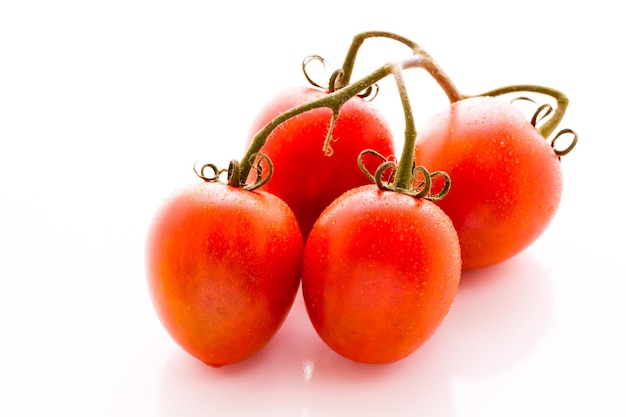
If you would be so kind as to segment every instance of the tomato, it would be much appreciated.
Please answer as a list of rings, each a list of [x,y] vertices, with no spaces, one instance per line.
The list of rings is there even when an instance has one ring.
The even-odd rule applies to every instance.
[[[452,223],[442,210],[430,201],[390,191],[381,191],[374,185],[366,185],[346,192],[325,209],[313,227],[305,244],[302,275],[302,287],[305,304],[313,326],[324,342],[337,353],[356,362],[377,364],[390,363],[406,357],[428,340],[446,316],[456,294],[461,274],[461,258],[458,238]]]
[[[475,97],[456,102],[436,115],[419,130],[415,151],[416,164],[425,166],[430,170],[444,170],[451,176],[452,186],[447,196],[437,203],[451,218],[459,235],[464,269],[473,269],[492,265],[510,258],[525,249],[541,235],[553,218],[560,202],[562,191],[562,176],[559,158],[549,144],[519,110],[510,103],[496,97]]]
[[[171,337],[188,353],[207,364],[216,367],[235,363],[250,357],[266,345],[281,325],[290,309],[299,286],[303,242],[295,216],[286,204],[276,197],[263,191],[248,191],[224,184],[207,182],[191,185],[177,192],[166,201],[154,217],[148,234],[146,246],[146,270],[151,297],[158,316]]]
[[[313,224],[324,208],[345,191],[369,182],[358,167],[357,159],[360,152],[368,148],[373,149],[385,156],[394,155],[394,145],[391,130],[381,113],[368,101],[360,97],[353,97],[343,105],[332,133],[332,155],[327,157],[322,150],[333,113],[328,107],[311,110],[286,121],[271,133],[261,151],[269,156],[274,165],[274,172],[270,181],[261,188],[276,195],[288,203],[297,217],[304,237],[308,235]],[[321,90],[308,87],[295,87],[286,90],[272,98],[259,113],[251,126],[248,140],[249,144],[256,133],[282,112],[311,101],[328,94]],[[377,167],[378,159],[366,160],[365,164],[371,171]]]

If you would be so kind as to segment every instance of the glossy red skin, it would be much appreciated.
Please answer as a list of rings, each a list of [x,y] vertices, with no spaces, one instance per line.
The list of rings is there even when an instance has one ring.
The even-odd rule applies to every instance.
[[[511,104],[501,99],[490,97],[479,97],[456,102],[430,120],[419,130],[415,155],[416,163],[424,166],[431,171],[444,170],[450,175],[452,187],[446,197],[437,203],[453,221],[459,236],[463,259],[463,268],[467,270],[490,266],[510,258],[525,249],[542,234],[556,213],[562,195],[562,174],[559,159],[549,144],[529,122],[520,111]]]
[[[324,211],[313,228],[305,245],[302,282],[304,299],[311,322],[323,341],[332,349],[344,357],[359,363],[381,364],[395,362],[411,354],[430,338],[446,316],[455,297],[461,274],[460,250],[457,235],[449,218],[432,202],[389,191],[381,191],[374,185],[367,185],[349,191],[337,199]]]
[[[282,324],[292,305],[299,285],[303,243],[296,218],[286,204],[273,195],[260,191],[252,192],[218,183],[200,183],[188,186],[170,197],[158,211],[150,227],[146,248],[146,267],[149,290],[157,315],[172,338],[187,352],[208,365],[216,367],[232,364],[247,359],[264,347]]]
[[[288,120],[273,131],[262,149],[274,163],[274,173],[271,179],[262,189],[278,196],[290,205],[298,220],[305,239],[313,224],[325,207],[347,190],[370,182],[357,166],[357,157],[363,149],[373,149],[385,156],[394,155],[394,145],[391,130],[384,118],[371,102],[355,96],[344,104],[340,112],[340,116],[333,130],[332,156],[325,156],[322,150],[333,112],[327,108],[315,109]],[[248,140],[249,144],[256,133],[281,113],[285,111],[326,95],[324,91],[307,87],[295,87],[286,90],[272,98],[259,113],[251,126]],[[373,173],[381,161],[376,158],[368,157],[365,165]]]

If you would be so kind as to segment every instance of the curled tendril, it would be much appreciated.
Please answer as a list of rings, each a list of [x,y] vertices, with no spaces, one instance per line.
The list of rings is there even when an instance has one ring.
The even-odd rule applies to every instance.
[[[551,146],[556,154],[559,158],[569,153],[576,145],[578,141],[578,136],[576,132],[572,129],[566,128],[559,131],[551,141]],[[561,137],[567,134],[572,135],[572,139],[570,143],[566,148],[562,149],[556,149],[556,141]]]
[[[328,87],[328,91],[331,93],[336,91],[337,89],[337,85],[342,82],[341,81],[344,75],[344,73],[342,69],[336,69],[331,75],[329,80]]]
[[[330,67],[330,63],[323,58],[319,55],[312,55],[306,57],[302,62],[302,68],[304,75],[306,79],[310,84],[314,86],[325,90],[330,89],[334,89],[333,82],[328,86],[324,86],[312,79],[307,71],[307,67],[313,62],[317,62],[322,64],[325,69]],[[331,80],[332,82],[332,75]]]
[[[302,62],[302,69],[305,77],[308,82],[315,87],[326,90],[330,93],[337,91],[338,87],[342,85],[344,76],[344,71],[341,69],[334,70],[331,74],[327,85],[326,86],[316,81],[311,77],[307,68],[312,62],[317,62],[322,64],[325,70],[332,65],[325,59],[319,55],[312,55],[306,57]],[[379,89],[379,85],[376,83],[367,88],[362,92],[356,95],[359,97],[371,101],[378,95]]]
[[[242,184],[241,178],[240,171],[239,161],[235,160],[231,160],[227,171],[228,175],[227,176],[228,180],[227,184],[231,186],[238,187]]]
[[[366,149],[359,154],[357,162],[359,167],[363,173],[371,182],[375,183],[377,182],[375,176],[371,174],[365,165],[363,159],[365,155],[372,155],[380,159],[384,162],[390,161],[388,160],[390,159],[385,157],[377,151],[370,149]]]
[[[376,83],[371,86],[370,86],[365,90],[361,93],[360,92],[357,96],[371,102],[372,101],[376,98],[379,92],[379,87],[378,83]]]
[[[395,178],[395,174],[397,170],[397,164],[393,161],[387,160],[379,165],[373,177],[374,181],[381,190],[392,191],[394,190],[393,182],[393,178]],[[387,170],[391,170],[388,176],[389,179],[387,181],[383,180],[383,176]]]
[[[547,103],[540,105],[534,100],[528,97],[523,96],[519,97],[516,97],[511,100],[511,102],[520,101],[528,101],[534,104],[539,105],[531,118],[530,122],[533,127],[537,127],[538,124],[552,113],[554,109],[551,105]]]
[[[538,107],[534,114],[533,115],[530,121],[533,127],[537,127],[538,124],[552,113],[554,109],[551,105],[546,103]]]
[[[417,198],[424,198],[433,201],[437,201],[443,198],[450,191],[451,181],[449,175],[443,171],[436,171],[430,174],[424,166],[414,165],[412,171],[412,184],[418,183],[414,188],[407,189],[396,187],[394,183],[395,174],[397,169],[397,162],[394,157],[387,158],[375,151],[370,149],[366,149],[359,154],[358,161],[359,168],[366,176],[382,190],[399,192],[406,195]],[[377,168],[373,175],[365,166],[363,159],[365,155],[373,155],[383,161]],[[442,189],[437,194],[431,194],[433,179],[437,177],[442,177],[444,182]],[[386,176],[387,179],[382,179]]]
[[[448,173],[444,171],[435,171],[428,174],[430,175],[431,183],[434,178],[439,177],[443,177],[444,184],[442,188],[438,193],[434,194],[429,194],[432,189],[428,191],[428,199],[432,201],[436,201],[440,200],[445,197],[448,193],[450,189],[451,185],[451,179]]]
[[[565,128],[558,132],[551,141],[550,145],[555,153],[559,158],[571,152],[578,142],[578,135],[573,129]],[[548,103],[538,106],[538,107],[530,120],[531,126],[536,127],[543,120],[547,118],[555,109]],[[563,149],[558,149],[556,146],[556,140],[567,134],[572,135],[572,139],[569,145]],[[511,101],[520,100],[529,101],[537,105],[537,102],[527,97],[517,97]]]
[[[203,180],[207,182],[219,182],[221,174],[228,171],[226,169],[220,169],[215,165],[211,163],[203,164],[198,170],[198,164],[197,161],[193,168],[196,175]],[[207,175],[204,171],[208,169],[212,169],[212,175]]]
[[[252,184],[246,184],[241,188],[251,191],[260,187],[266,184],[270,179],[273,173],[273,164],[270,158],[266,154],[262,153],[255,153],[250,156],[249,162],[251,166],[251,169],[255,170],[257,174],[255,180]],[[264,171],[261,162],[264,161],[267,165],[267,170],[268,172],[264,174]]]
[[[424,192],[429,193],[432,186],[432,178],[429,174],[427,170],[422,166],[418,166],[414,165],[412,172],[412,183],[415,184],[419,178],[420,181],[414,187],[414,192],[419,194]]]
[[[329,85],[328,89],[329,93],[337,91],[337,86],[342,84],[344,75],[344,71],[341,69],[337,69],[332,73],[329,81]],[[363,99],[370,101],[374,100],[378,94],[380,89],[378,83],[375,83],[356,95]]]
[[[204,181],[214,183],[216,182],[225,183],[231,186],[240,187],[246,190],[251,191],[256,189],[266,184],[269,180],[273,172],[273,164],[269,157],[263,153],[255,153],[250,156],[250,161],[251,169],[255,170],[257,174],[255,179],[251,184],[247,184],[241,177],[240,166],[239,161],[235,160],[231,160],[227,169],[219,169],[215,164],[209,163],[202,165],[199,169],[197,162],[193,167],[195,174]],[[267,173],[264,171],[261,162],[265,161],[267,168]],[[221,177],[223,173],[227,173],[227,178],[224,182]],[[211,173],[205,172],[210,169]]]

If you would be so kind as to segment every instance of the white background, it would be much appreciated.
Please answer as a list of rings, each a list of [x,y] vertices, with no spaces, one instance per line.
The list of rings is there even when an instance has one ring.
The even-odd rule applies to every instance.
[[[189,1],[23,1],[2,1],[0,15],[0,415],[13,416],[349,416],[519,416],[626,416],[626,374],[624,232],[624,96],[623,23],[615,2],[489,2],[404,2],[265,1],[252,3]],[[390,30],[421,43],[439,62],[465,94],[477,93],[505,85],[527,83],[547,85],[565,91],[572,102],[562,126],[575,129],[581,138],[578,147],[562,161],[565,183],[562,205],[548,231],[525,252],[501,265],[465,275],[453,309],[437,333],[414,355],[393,365],[377,367],[355,365],[330,352],[315,335],[299,300],[279,333],[261,353],[247,362],[220,369],[208,368],[181,351],[160,326],[147,296],[142,255],[147,226],[158,204],[176,188],[197,180],[191,167],[198,159],[224,166],[229,159],[242,157],[248,125],[262,104],[285,87],[305,84],[299,64],[306,55],[319,54],[339,67],[353,35],[366,30]],[[409,78],[418,123],[445,106],[445,95],[421,72]],[[356,68],[362,74],[409,51],[389,41],[365,43]],[[396,97],[383,91],[377,100],[400,139],[403,128]]]

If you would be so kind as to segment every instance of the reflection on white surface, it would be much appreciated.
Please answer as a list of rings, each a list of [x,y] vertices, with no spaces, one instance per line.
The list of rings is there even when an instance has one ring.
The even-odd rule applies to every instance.
[[[303,369],[304,381],[306,382],[310,380],[313,376],[315,369],[315,365],[314,361],[310,360],[305,360],[302,367]]]
[[[446,326],[441,331],[449,333],[451,338],[461,343],[457,346],[450,346],[454,351],[451,355],[451,366],[456,376],[476,378],[485,377],[505,371],[525,358],[540,341],[551,321],[553,297],[552,290],[547,269],[528,253],[524,253],[507,262],[482,270],[464,272],[460,289]]]
[[[537,251],[530,250],[505,263],[483,270],[464,273],[457,297],[449,314],[433,337],[417,351],[406,359],[390,365],[360,365],[347,360],[330,350],[317,335],[309,321],[300,295],[283,326],[269,345],[253,358],[238,364],[217,369],[206,366],[181,350],[161,328],[148,303],[141,303],[142,314],[127,326],[104,334],[82,322],[83,335],[73,352],[59,352],[53,371],[28,382],[18,377],[15,381],[32,390],[21,407],[29,415],[37,415],[45,405],[75,415],[96,405],[106,415],[207,416],[228,412],[238,416],[341,416],[357,414],[361,416],[413,416],[417,414],[436,417],[493,416],[528,416],[559,399],[581,357],[576,310],[576,282],[566,282],[572,271],[558,254],[551,253],[549,258],[558,260],[556,267]],[[19,376],[16,369],[10,368],[14,375]],[[107,316],[103,303],[103,318]]]
[[[565,376],[553,375],[548,364],[560,359],[534,356],[553,320],[553,293],[548,270],[530,254],[526,253],[508,262],[485,270],[465,273],[457,298],[449,315],[430,341],[411,356],[391,365],[360,365],[340,357],[325,346],[312,329],[300,296],[284,325],[275,338],[260,354],[243,363],[219,369],[208,368],[181,351],[172,351],[161,377],[160,396],[163,416],[187,415],[194,416],[206,415],[206,410],[230,408],[246,416],[267,408],[275,415],[342,416],[355,412],[363,416],[379,416],[391,412],[396,416],[411,416],[417,414],[439,416],[467,415],[456,409],[460,401],[464,408],[484,408],[485,404],[493,404],[495,413],[506,412],[506,404],[477,388],[485,381],[499,389],[508,385],[524,391],[529,404],[535,395],[541,395],[536,386],[557,386]],[[533,368],[533,360],[540,361],[542,382],[537,383],[538,374],[533,378],[518,380],[511,376],[522,363]]]

